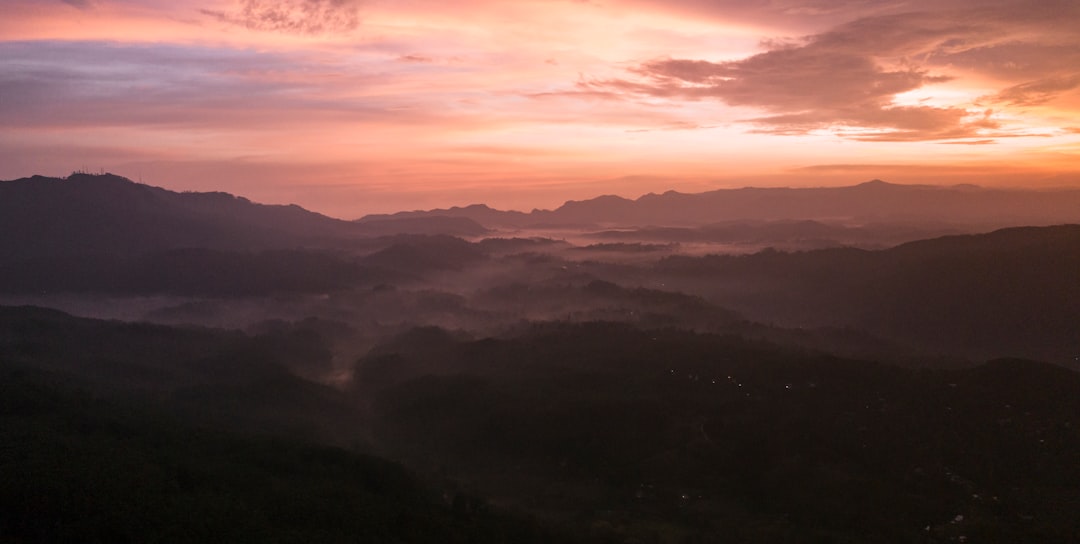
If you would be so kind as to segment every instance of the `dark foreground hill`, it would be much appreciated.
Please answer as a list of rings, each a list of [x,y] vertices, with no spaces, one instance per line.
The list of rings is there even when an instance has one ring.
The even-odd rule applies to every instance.
[[[589,542],[950,542],[1074,542],[1080,534],[1074,512],[1080,507],[1077,418],[1080,413],[1080,374],[1048,364],[1011,358],[960,370],[913,370],[723,335],[605,323],[524,323],[498,337],[482,338],[430,327],[382,343],[360,361],[346,392],[306,382],[288,371],[321,358],[319,337],[286,335],[279,327],[257,337],[231,332],[87,320],[36,308],[2,308],[0,317],[0,535],[5,541],[172,542],[207,540],[278,542],[557,542],[566,530]],[[421,482],[397,465],[318,444],[353,445],[369,432],[375,448],[425,476]],[[541,516],[550,526],[500,513],[506,509]]]
[[[501,338],[475,339],[429,329],[415,331],[376,349],[360,363],[354,387],[361,398],[375,398],[376,436],[408,463],[466,475],[493,496],[581,525],[581,530],[619,542],[957,542],[1071,542],[1080,536],[1080,525],[1072,514],[1080,504],[1080,468],[1074,458],[1080,443],[1080,374],[1047,364],[1021,360],[997,360],[969,369],[944,371],[912,370],[798,350],[733,337],[668,330],[645,331],[612,323],[567,324],[541,324]]]
[[[159,409],[180,417],[189,416],[225,430],[288,435],[337,444],[352,444],[363,439],[358,416],[336,390],[298,378],[296,374],[321,369],[331,357],[320,337],[297,335],[282,329],[253,337],[236,331],[196,328],[175,328],[157,325],[77,318],[61,312],[41,308],[0,306],[0,367],[7,369],[28,369],[54,376],[59,382],[98,396],[121,396],[158,404]]]
[[[476,497],[460,493],[441,494],[417,480],[401,466],[385,460],[287,438],[273,438],[206,430],[157,413],[143,404],[99,399],[54,383],[55,376],[0,366],[0,501],[0,540],[7,542],[75,542],[108,544],[127,542],[331,543],[336,542],[403,543],[532,543],[569,541],[530,521],[501,514]]]
[[[0,307],[0,492],[0,542],[246,542],[501,543],[569,541],[528,519],[508,516],[461,489],[421,482],[396,463],[326,445],[355,445],[363,430],[354,409],[338,391],[295,378],[285,367],[315,361],[320,346],[282,335],[245,336],[235,332],[183,329],[82,319],[44,309]]]

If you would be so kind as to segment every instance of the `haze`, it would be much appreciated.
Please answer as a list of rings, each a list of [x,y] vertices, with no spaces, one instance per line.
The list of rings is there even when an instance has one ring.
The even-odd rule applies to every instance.
[[[269,203],[294,203],[338,217],[484,202],[503,209],[553,208],[564,201],[611,193],[632,196],[671,189],[694,192],[726,187],[848,185],[877,177],[896,183],[961,183],[1042,188],[1080,185],[1080,32],[1080,4],[1071,1],[961,0],[882,2],[636,0],[491,2],[487,1],[215,0],[176,3],[157,0],[7,0],[0,31],[0,179],[101,169],[176,190],[221,190]]]
[[[999,544],[1080,542],[1080,108],[1080,0],[460,0],[0,0],[0,542],[360,542],[505,544],[966,542]]]

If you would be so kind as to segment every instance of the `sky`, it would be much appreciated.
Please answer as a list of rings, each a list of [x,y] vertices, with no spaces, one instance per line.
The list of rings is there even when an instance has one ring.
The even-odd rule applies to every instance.
[[[1080,2],[1073,0],[556,0],[3,0],[0,21],[0,179],[103,170],[173,190],[226,191],[266,203],[293,203],[336,217],[482,203],[505,209],[553,208],[566,201],[611,193],[629,197],[670,190],[695,192],[734,186],[846,186],[876,178],[892,182],[1045,188],[1080,186]]]

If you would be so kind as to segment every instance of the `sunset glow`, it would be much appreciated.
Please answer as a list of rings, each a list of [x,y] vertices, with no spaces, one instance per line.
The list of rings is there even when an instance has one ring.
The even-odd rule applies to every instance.
[[[1080,187],[1080,3],[1070,0],[915,0],[904,2],[792,0],[561,1],[205,0],[178,3],[159,0],[7,0],[0,31],[0,179],[101,169],[175,190],[223,190],[268,203],[293,203],[348,219],[369,213],[481,203],[503,208],[528,209],[609,193],[632,197],[648,192],[699,191],[725,187],[841,185],[879,178],[898,183],[972,183],[991,186]]]

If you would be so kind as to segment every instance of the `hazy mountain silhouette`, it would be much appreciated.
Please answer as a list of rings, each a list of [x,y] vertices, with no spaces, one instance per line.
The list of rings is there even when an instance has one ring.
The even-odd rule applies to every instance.
[[[458,269],[483,259],[485,255],[479,246],[451,236],[436,236],[402,235],[389,239],[394,242],[378,251],[364,257],[361,261],[364,265],[408,273],[421,273],[434,270]]]
[[[373,284],[387,281],[388,273],[362,266],[334,253],[309,250],[269,250],[261,252],[229,251],[200,248],[185,248],[151,252],[137,255],[118,255],[99,253],[36,258],[10,263],[0,262],[0,293],[44,293],[48,292],[130,294],[146,294],[163,293],[178,295],[250,296],[289,292],[294,293],[323,293],[361,284]]]
[[[399,270],[413,266],[421,273],[429,265],[452,261],[467,243],[442,233],[481,235],[488,230],[467,218],[423,217],[361,224],[327,217],[296,206],[264,205],[224,193],[179,193],[134,182],[116,175],[74,174],[67,178],[34,177],[0,182],[0,293],[92,292],[97,293],[244,296],[288,292],[327,292],[359,284],[385,282],[392,270],[377,271],[356,262],[356,256],[376,252],[368,259],[374,267]]]
[[[0,417],[0,482],[0,539],[138,541],[195,529],[237,541],[556,542],[564,529],[582,542],[948,542],[1070,542],[1077,533],[1080,375],[1069,370],[1080,356],[1080,225],[1027,227],[923,240],[877,250],[842,247],[809,251],[693,256],[739,242],[750,252],[778,240],[799,248],[846,243],[888,246],[943,229],[974,230],[993,223],[1077,221],[1077,191],[1044,192],[869,184],[835,189],[744,189],[687,195],[672,192],[631,200],[611,195],[526,214],[478,206],[340,221],[291,206],[264,206],[222,193],[174,193],[112,175],[0,181],[0,291],[8,302],[68,309],[0,306]],[[389,454],[427,479],[431,491],[418,488],[397,466],[298,443],[297,439]],[[483,237],[491,227],[565,226],[551,238],[489,238],[474,243],[448,234]],[[540,516],[558,530],[499,515],[500,506]],[[184,323],[179,327],[79,318],[75,314]]]
[[[789,324],[855,326],[928,349],[941,349],[983,357],[1011,355],[1050,360],[1075,367],[1080,351],[1080,337],[1076,333],[1080,315],[1080,225],[1002,229],[988,234],[953,236],[907,243],[890,249],[877,251],[842,248],[792,253],[769,251],[744,256],[668,257],[657,265],[661,274],[675,281],[696,281],[714,292],[717,301],[754,319],[779,321]]]
[[[134,182],[116,175],[75,174],[65,179],[37,176],[0,183],[0,256],[9,261],[32,257],[94,253],[127,254],[181,248],[238,249],[253,250],[313,247],[361,236],[363,232],[355,224],[326,217],[293,205],[285,206],[260,205],[225,193],[178,193]]]
[[[0,182],[0,262],[13,262],[28,258],[96,254],[126,255],[183,248],[253,251],[306,248],[339,248],[356,246],[360,239],[405,233],[420,234],[483,235],[487,229],[466,218],[412,218],[361,224],[327,217],[293,205],[264,205],[222,192],[202,193],[191,192],[179,193],[135,182],[116,175],[74,174],[66,178],[34,177]]]
[[[669,191],[662,194],[648,194],[634,200],[608,195],[582,201],[569,201],[554,210],[534,210],[530,213],[497,211],[482,205],[364,217],[361,223],[380,219],[440,216],[469,218],[487,227],[519,228],[534,226],[569,226],[592,225],[625,226],[697,226],[727,221],[775,221],[808,220],[859,223],[944,223],[976,226],[980,228],[1028,225],[1044,225],[1080,221],[1080,189],[1046,191],[983,188],[969,185],[952,186],[900,185],[874,180],[854,186],[819,188],[753,188],[727,189],[691,194]]]
[[[792,246],[807,249],[842,245],[862,247],[892,246],[901,243],[951,234],[961,234],[955,225],[933,224],[895,223],[891,224],[879,223],[852,226],[808,220],[789,220],[761,221],[739,220],[700,226],[684,227],[662,226],[608,230],[592,233],[590,237],[611,240],[651,241],[673,243],[724,243],[749,245]]]
[[[534,223],[531,214],[515,211],[502,211],[491,208],[485,204],[475,204],[464,207],[454,207],[429,211],[416,210],[389,214],[371,214],[355,220],[359,223],[367,224],[393,220],[403,220],[430,217],[443,217],[466,218],[487,227],[526,226]]]
[[[365,232],[385,234],[426,234],[435,235],[440,234],[456,236],[479,236],[489,233],[489,229],[480,224],[476,219],[467,216],[443,215],[433,215],[431,216],[376,216],[355,221],[363,224]]]

